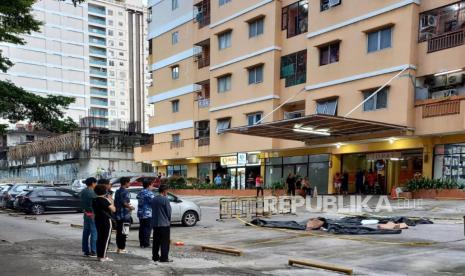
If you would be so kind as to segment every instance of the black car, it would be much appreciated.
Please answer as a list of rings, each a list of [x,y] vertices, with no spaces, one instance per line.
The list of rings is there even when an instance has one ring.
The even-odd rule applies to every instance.
[[[21,184],[16,184],[14,185],[7,191],[3,193],[3,200],[2,200],[4,207],[9,208],[14,208],[14,202],[17,196],[23,192],[25,190],[32,190],[36,188],[51,186],[46,184],[28,183],[19,183]]]
[[[49,187],[45,187],[32,190],[24,194],[18,196],[18,208],[23,211],[37,215],[42,214],[48,211],[64,211],[81,212],[80,201],[80,197],[78,193],[70,189],[63,188]]]

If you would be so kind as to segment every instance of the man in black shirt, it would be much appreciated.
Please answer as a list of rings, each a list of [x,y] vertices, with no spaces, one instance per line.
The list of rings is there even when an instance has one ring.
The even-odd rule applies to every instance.
[[[170,202],[167,196],[168,187],[163,184],[159,187],[159,194],[152,201],[152,216],[153,238],[152,256],[152,260],[156,262],[173,262],[168,258],[170,243],[170,231],[171,213],[171,209]],[[158,254],[161,250],[161,255]]]
[[[289,174],[286,180],[287,187],[287,191],[288,195],[290,195],[295,196],[296,186],[296,179],[293,173],[289,173]]]

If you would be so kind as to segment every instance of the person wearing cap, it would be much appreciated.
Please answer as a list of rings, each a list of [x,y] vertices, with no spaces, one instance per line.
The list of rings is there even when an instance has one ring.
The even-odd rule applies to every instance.
[[[92,204],[93,200],[97,197],[94,191],[94,189],[97,184],[97,179],[93,177],[85,179],[86,188],[82,191],[80,195],[81,199],[81,208],[84,214],[83,219],[84,220],[83,225],[82,246],[82,250],[85,256],[92,257],[96,257],[96,252],[97,232],[95,222],[94,214]]]

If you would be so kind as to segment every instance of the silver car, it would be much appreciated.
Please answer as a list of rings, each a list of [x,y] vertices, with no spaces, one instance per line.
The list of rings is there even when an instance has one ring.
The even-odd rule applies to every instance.
[[[196,203],[180,198],[174,194],[168,193],[168,198],[170,201],[172,212],[171,219],[171,223],[181,223],[185,226],[195,226],[197,222],[201,220],[201,209]],[[130,196],[131,205],[136,208],[131,212],[132,224],[139,224],[139,220],[137,216],[138,202],[137,198],[137,194],[143,189],[139,187],[131,187],[127,189],[129,190]],[[158,195],[158,189],[153,190],[155,195]]]

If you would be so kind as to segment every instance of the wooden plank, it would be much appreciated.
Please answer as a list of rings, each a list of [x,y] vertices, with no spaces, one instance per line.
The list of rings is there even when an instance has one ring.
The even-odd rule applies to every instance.
[[[336,265],[324,263],[308,260],[305,261],[301,260],[289,259],[288,264],[291,266],[297,265],[313,267],[322,269],[340,272],[349,275],[353,275],[353,269],[349,268],[341,267]]]
[[[230,248],[226,248],[213,246],[208,246],[202,245],[204,246],[201,246],[202,251],[209,251],[218,253],[229,254],[238,256],[242,256],[243,254],[244,253],[240,250]]]

